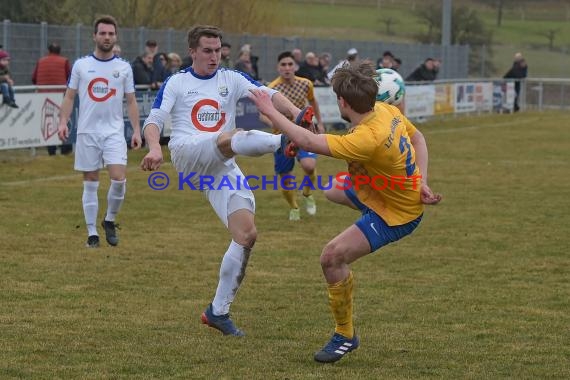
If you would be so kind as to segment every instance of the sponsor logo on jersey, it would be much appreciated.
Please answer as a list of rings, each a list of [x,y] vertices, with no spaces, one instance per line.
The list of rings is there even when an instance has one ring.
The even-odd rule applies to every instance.
[[[112,76],[115,78],[119,78],[120,74],[120,72],[116,70],[117,71],[113,71]]]
[[[108,84],[110,84],[106,78],[95,78],[88,84],[88,94],[91,99],[96,102],[103,102],[107,100],[116,94],[116,89],[112,88],[109,88]]]
[[[228,90],[227,86],[220,86],[218,90],[220,95],[223,97],[225,97],[229,94],[229,90]]]
[[[226,113],[221,111],[219,103],[215,100],[211,99],[202,99],[195,104],[191,112],[191,120],[194,126],[199,130],[207,132],[216,132],[224,125]]]

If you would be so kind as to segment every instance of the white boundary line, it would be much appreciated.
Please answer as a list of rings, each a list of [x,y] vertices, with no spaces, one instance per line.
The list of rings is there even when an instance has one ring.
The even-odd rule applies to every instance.
[[[0,182],[0,186],[4,186],[8,187],[13,186],[19,186],[45,182],[73,179],[79,178],[83,177],[81,173],[77,172],[78,173],[61,176],[55,176],[40,178],[33,179],[20,181],[4,182]],[[127,166],[127,172],[131,172],[135,170],[141,170],[139,165],[135,166]],[[161,165],[161,169],[165,167],[171,166],[170,162],[166,162]],[[105,172],[105,169],[101,169],[102,172]]]
[[[512,126],[518,126],[536,122],[540,118],[534,118],[532,119],[520,120],[497,123],[486,125],[473,126],[461,127],[439,130],[432,130],[434,131],[426,130],[422,130],[422,128],[417,128],[422,131],[423,134],[437,134],[452,133],[482,129],[499,127]]]

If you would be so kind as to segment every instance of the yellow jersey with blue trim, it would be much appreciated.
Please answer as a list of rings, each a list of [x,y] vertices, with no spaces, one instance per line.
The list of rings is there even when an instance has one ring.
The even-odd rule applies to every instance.
[[[343,184],[344,188],[353,186],[357,196],[360,201],[379,215],[390,226],[402,225],[415,219],[423,213],[423,207],[420,196],[421,176],[415,160],[415,152],[411,143],[411,138],[417,130],[410,121],[394,106],[378,102],[375,106],[373,111],[344,136],[326,134],[327,144],[333,157],[346,160],[351,180]]]

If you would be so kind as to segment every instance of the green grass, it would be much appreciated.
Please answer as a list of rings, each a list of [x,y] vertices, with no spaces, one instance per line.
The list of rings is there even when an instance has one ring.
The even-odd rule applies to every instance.
[[[243,339],[226,338],[200,324],[199,316],[214,294],[221,257],[230,238],[200,193],[170,189],[160,192],[148,189],[147,174],[136,169],[143,152],[130,152],[126,203],[119,216],[121,244],[115,249],[104,245],[96,251],[83,248],[86,236],[81,207],[81,177],[73,173],[71,157],[47,157],[42,149],[34,160],[25,152],[0,152],[0,378],[93,378],[272,379],[569,378],[570,292],[567,221],[570,202],[567,195],[570,142],[565,113],[528,113],[449,119],[419,125],[428,140],[430,151],[430,184],[445,197],[441,205],[427,208],[421,227],[409,237],[355,263],[355,322],[362,340],[362,347],[335,365],[316,365],[311,356],[327,339],[334,326],[326,303],[326,290],[319,264],[319,253],[326,242],[353,222],[359,214],[328,202],[317,192],[318,216],[288,223],[285,202],[277,191],[256,191],[259,236],[244,284],[232,309],[236,323],[249,334]],[[239,160],[247,174],[272,175],[271,157]],[[326,176],[345,169],[345,163],[321,156],[318,171]],[[108,182],[105,178],[100,187],[101,216]],[[167,164],[163,170],[173,176],[175,170]]]
[[[487,72],[487,76],[501,76],[511,67],[514,53],[520,51],[524,54],[529,65],[529,77],[568,77],[570,73],[570,26],[568,19],[570,12],[570,5],[552,1],[537,2],[514,6],[506,3],[502,25],[499,29],[496,24],[497,14],[494,7],[490,8],[476,1],[463,0],[453,2],[454,6],[465,5],[476,11],[488,30],[493,32],[492,61],[497,70],[492,73]],[[339,38],[357,40],[380,40],[385,42],[416,43],[414,36],[427,31],[427,25],[416,17],[413,10],[426,5],[428,1],[403,0],[397,1],[381,0],[379,8],[376,1],[354,1],[352,5],[347,1],[337,2],[296,1],[287,4],[288,16],[287,26],[284,30],[287,34],[300,36],[304,38]],[[542,35],[550,30],[558,30],[554,42],[554,51],[548,51],[548,39]],[[395,34],[387,35],[384,20],[389,18],[395,20],[392,29]],[[431,4],[440,4],[440,0],[431,0]],[[525,13],[522,19],[521,8]],[[472,74],[478,76],[480,72]]]

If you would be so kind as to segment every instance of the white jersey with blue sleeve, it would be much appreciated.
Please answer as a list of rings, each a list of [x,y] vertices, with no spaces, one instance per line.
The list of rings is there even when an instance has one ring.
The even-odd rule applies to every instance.
[[[116,133],[124,134],[123,98],[125,93],[135,93],[132,68],[128,62],[116,56],[106,60],[100,60],[92,54],[81,58],[74,63],[68,84],[69,88],[77,91],[79,98],[79,105],[78,134],[87,133],[95,133],[103,135],[110,135]]]
[[[238,100],[248,96],[251,89],[261,89],[272,95],[277,92],[264,86],[247,75],[238,71],[221,68],[211,75],[207,76],[201,76],[194,72],[192,68],[188,68],[173,75],[163,84],[157,95],[150,114],[145,122],[145,126],[150,123],[157,124],[162,131],[164,120],[170,113],[172,124],[171,143],[184,136],[215,132],[223,132],[235,129],[235,119]]]

